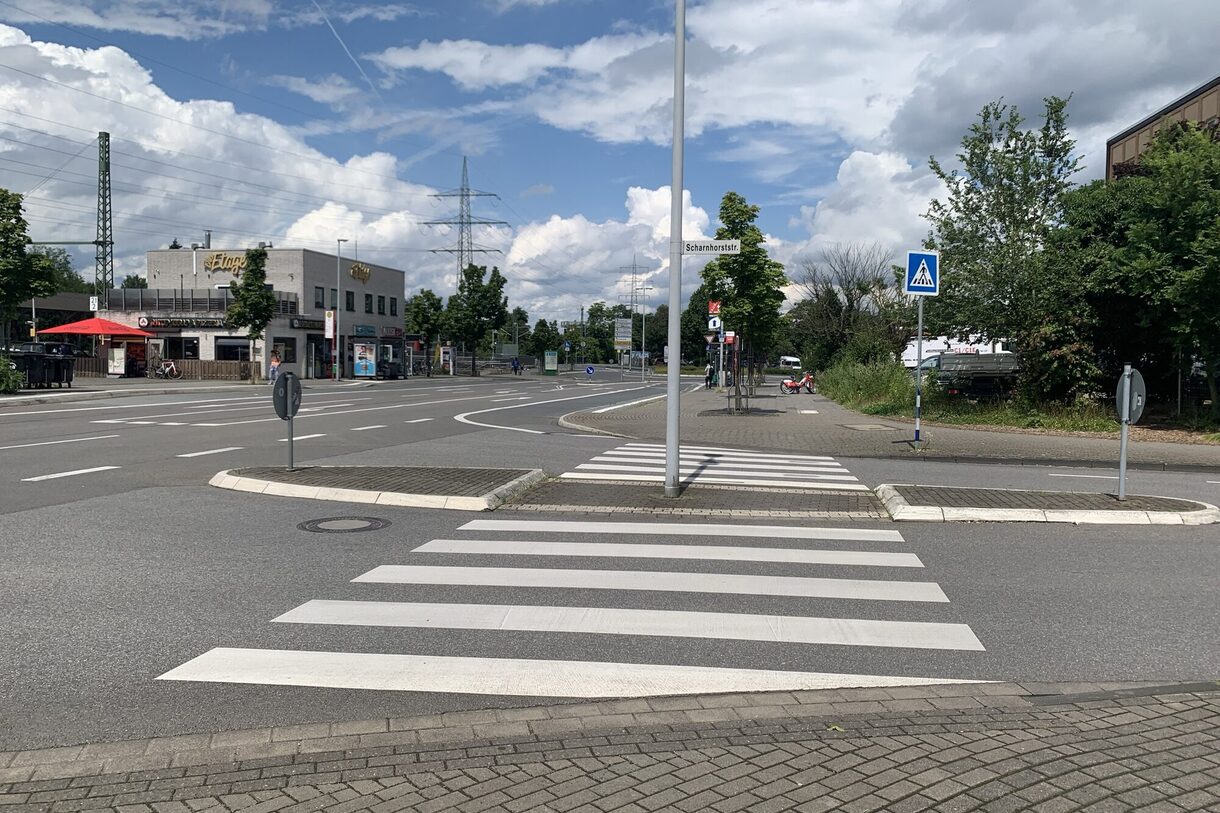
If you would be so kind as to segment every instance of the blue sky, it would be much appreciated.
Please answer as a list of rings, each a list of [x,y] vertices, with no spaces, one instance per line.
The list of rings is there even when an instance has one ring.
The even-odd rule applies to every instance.
[[[510,225],[476,232],[476,241],[504,252],[485,259],[506,269],[511,299],[536,317],[571,318],[580,305],[626,293],[621,268],[637,259],[656,288],[667,286],[673,6],[666,2],[579,0],[422,0],[417,3],[242,0],[17,0],[0,10],[0,185],[31,194],[28,215],[34,236],[93,233],[91,135],[108,129],[113,139],[118,274],[143,270],[143,252],[176,238],[189,243],[210,227],[216,246],[242,248],[262,239],[324,250],[339,236],[359,243],[364,257],[407,270],[408,287],[450,292],[453,262],[428,250],[450,245],[455,235],[420,222],[450,216],[454,203],[429,196],[458,186],[462,155],[469,155],[472,186],[501,196],[476,202],[475,213]],[[1093,178],[1101,174],[1105,137],[1215,74],[1206,33],[1218,22],[1213,2],[1182,0],[1154,10],[1138,0],[1036,0],[1018,5],[967,0],[692,0],[689,4],[685,234],[711,235],[721,194],[732,188],[763,208],[759,223],[794,280],[828,242],[877,242],[897,253],[915,245],[927,229],[919,216],[940,187],[927,171],[928,153],[947,159],[982,104],[1001,95],[1035,118],[1042,96],[1072,94],[1072,129]],[[697,264],[683,274],[687,292],[697,284]]]

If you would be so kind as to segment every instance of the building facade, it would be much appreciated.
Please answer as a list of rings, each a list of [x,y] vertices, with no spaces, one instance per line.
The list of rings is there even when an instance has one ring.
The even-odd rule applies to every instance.
[[[1150,143],[1161,122],[1168,116],[1180,121],[1192,121],[1214,128],[1220,127],[1220,75],[1188,93],[1111,138],[1107,142],[1107,179],[1111,180],[1123,174],[1124,167],[1132,164]]]
[[[255,344],[253,356],[244,332],[227,326],[224,313],[232,300],[230,289],[245,269],[246,250],[188,249],[151,251],[146,254],[148,289],[112,290],[106,318],[146,330],[156,336],[148,341],[147,356],[167,359],[250,362],[265,376],[273,353],[279,358],[281,371],[292,371],[304,378],[331,378],[336,346],[343,378],[364,378],[400,374],[403,367],[403,313],[405,276],[404,271],[309,250],[268,248],[265,280],[276,296],[276,314],[264,332],[264,339]],[[327,337],[326,311],[337,310],[337,337]]]

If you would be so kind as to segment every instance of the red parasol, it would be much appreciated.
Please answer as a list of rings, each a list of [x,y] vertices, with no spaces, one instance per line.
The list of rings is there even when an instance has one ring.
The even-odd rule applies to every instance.
[[[126,337],[153,337],[154,334],[109,320],[97,317],[93,317],[85,320],[50,328],[39,330],[40,334],[100,335]]]

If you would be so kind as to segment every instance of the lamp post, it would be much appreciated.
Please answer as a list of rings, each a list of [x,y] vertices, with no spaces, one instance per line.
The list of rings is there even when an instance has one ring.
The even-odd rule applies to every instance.
[[[669,356],[667,364],[666,445],[664,495],[672,499],[681,495],[679,467],[679,415],[681,344],[680,320],[681,306],[683,164],[685,60],[685,0],[676,0],[675,16],[674,87],[672,155],[670,253],[668,310],[669,314],[668,333]]]
[[[643,292],[643,298],[641,316],[641,381],[646,380],[646,314],[647,308],[648,292],[654,290],[653,286],[641,286],[636,288],[636,291]]]
[[[339,317],[341,292],[341,251],[342,243],[347,242],[347,238],[337,238],[336,267],[336,285],[333,326],[334,332],[332,349],[333,379],[337,381],[341,379],[341,364],[339,335]]]

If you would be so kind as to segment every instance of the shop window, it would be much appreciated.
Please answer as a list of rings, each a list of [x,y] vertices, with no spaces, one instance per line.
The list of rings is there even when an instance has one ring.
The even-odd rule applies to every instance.
[[[249,361],[249,340],[242,337],[215,337],[215,359],[223,361]]]
[[[273,350],[278,353],[282,363],[296,363],[297,341],[296,337],[273,337],[272,342]]]
[[[314,289],[314,304],[315,308],[325,308],[325,289],[321,286],[316,286]]]
[[[398,316],[398,301],[396,297],[390,297],[390,316]]]
[[[365,294],[364,299],[364,312],[367,314],[373,314],[373,294]]]
[[[345,307],[346,311],[353,312],[355,309],[355,294],[351,291],[347,291],[345,294]]]
[[[184,337],[167,337],[165,341],[165,358],[178,360],[199,358],[199,339]]]
[[[377,311],[378,315],[386,315],[386,297],[380,294],[377,298]]]

